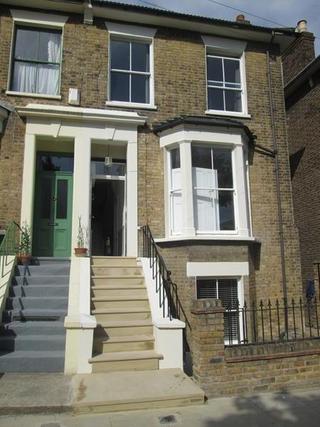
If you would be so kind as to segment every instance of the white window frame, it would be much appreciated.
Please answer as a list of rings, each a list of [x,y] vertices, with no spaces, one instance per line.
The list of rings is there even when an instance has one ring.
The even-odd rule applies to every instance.
[[[241,131],[224,131],[220,129],[211,130],[213,129],[194,130],[192,126],[180,126],[180,127],[166,131],[160,136],[160,146],[165,148],[165,160],[166,170],[165,177],[166,193],[165,202],[166,224],[166,236],[164,240],[171,240],[182,239],[186,240],[195,239],[226,240],[254,240],[251,229],[249,183],[246,143],[245,137]],[[220,146],[224,148],[230,148],[232,151],[232,161],[234,196],[234,212],[235,230],[218,230],[207,232],[197,232],[195,228],[192,171],[191,144],[215,146]],[[170,150],[179,146],[180,154],[181,180],[182,194],[182,208],[183,212],[182,227],[181,233],[172,233],[172,213],[170,207],[170,194],[171,186],[170,179],[171,173]]]
[[[236,40],[207,36],[201,36],[205,45],[206,65],[205,71],[206,73],[206,89],[207,109],[205,113],[209,115],[211,114],[215,115],[250,118],[251,117],[248,113],[247,93],[245,59],[245,54],[246,42]],[[242,111],[238,112],[225,110],[219,110],[209,109],[208,98],[208,88],[212,86],[209,84],[207,72],[207,60],[208,56],[224,59],[235,59],[239,60],[240,66],[241,97]],[[234,90],[234,89],[222,86],[214,88],[225,90]]]
[[[31,97],[35,98],[56,99],[61,100],[61,83],[62,65],[63,51],[64,29],[65,24],[68,20],[68,16],[41,13],[37,12],[14,9],[10,10],[14,25],[13,25],[11,38],[10,61],[8,69],[7,86],[6,94],[9,95]],[[21,26],[43,29],[61,30],[60,64],[59,77],[59,88],[58,95],[43,94],[14,91],[10,90],[12,78],[13,58],[15,47],[15,41],[16,27]]]
[[[142,109],[147,109],[156,110],[155,102],[154,83],[154,37],[157,29],[152,28],[120,24],[112,22],[105,22],[109,34],[108,41],[108,75],[107,98],[106,105],[111,106]],[[115,70],[118,71],[134,74],[149,75],[149,103],[139,103],[123,101],[115,101],[111,100],[111,39],[129,42],[137,42],[144,43],[149,45],[149,52],[150,68],[148,73],[142,72],[134,72],[125,70]],[[130,89],[130,97],[131,95],[131,87]]]

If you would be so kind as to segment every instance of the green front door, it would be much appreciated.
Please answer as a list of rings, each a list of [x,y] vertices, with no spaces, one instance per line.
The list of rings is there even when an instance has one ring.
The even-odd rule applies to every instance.
[[[71,256],[72,194],[73,175],[69,172],[43,172],[38,172],[36,185],[34,221],[33,228],[33,255],[38,256],[67,257]]]

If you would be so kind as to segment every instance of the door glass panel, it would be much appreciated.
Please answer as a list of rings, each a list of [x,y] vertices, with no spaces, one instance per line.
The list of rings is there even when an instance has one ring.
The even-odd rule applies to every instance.
[[[50,219],[50,215],[52,198],[52,183],[51,179],[44,179],[41,183],[40,207],[40,215],[41,219]]]
[[[44,154],[39,156],[38,161],[38,170],[45,171],[54,171],[69,172],[73,172],[74,161],[73,157],[47,154]]]
[[[68,192],[68,181],[66,180],[58,180],[57,183],[57,197],[56,218],[59,219],[66,219],[67,217],[67,212]]]

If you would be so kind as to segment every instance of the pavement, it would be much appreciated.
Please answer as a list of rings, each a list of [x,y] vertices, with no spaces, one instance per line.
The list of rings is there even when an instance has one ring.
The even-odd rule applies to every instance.
[[[246,397],[223,398],[211,399],[204,405],[179,408],[159,409],[101,414],[76,415],[69,413],[60,413],[29,415],[18,415],[0,416],[0,427],[181,427],[269,427],[273,426],[280,427],[320,427],[320,389],[311,389],[309,390],[293,391],[285,393],[269,393]]]

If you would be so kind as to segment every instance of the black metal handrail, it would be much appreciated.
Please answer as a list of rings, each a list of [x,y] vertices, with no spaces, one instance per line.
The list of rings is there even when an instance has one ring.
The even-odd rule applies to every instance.
[[[320,338],[319,304],[316,297],[304,302],[301,298],[296,302],[293,298],[289,303],[285,300],[282,301],[276,300],[272,302],[268,300],[267,304],[262,301],[249,305],[245,302],[241,308],[239,302],[225,307],[224,322],[224,327],[225,341],[226,345],[252,344],[281,342],[292,341],[314,338]]]
[[[149,225],[141,226],[143,240],[142,241],[142,247],[143,257],[149,258],[149,265],[152,272],[152,276],[155,281],[156,288],[156,292],[158,296],[158,302],[159,306],[162,310],[163,317],[166,318],[183,320],[191,330],[191,327],[181,303],[179,297],[178,298],[177,286],[172,280],[171,275],[171,271],[167,268],[164,260],[154,240]]]

